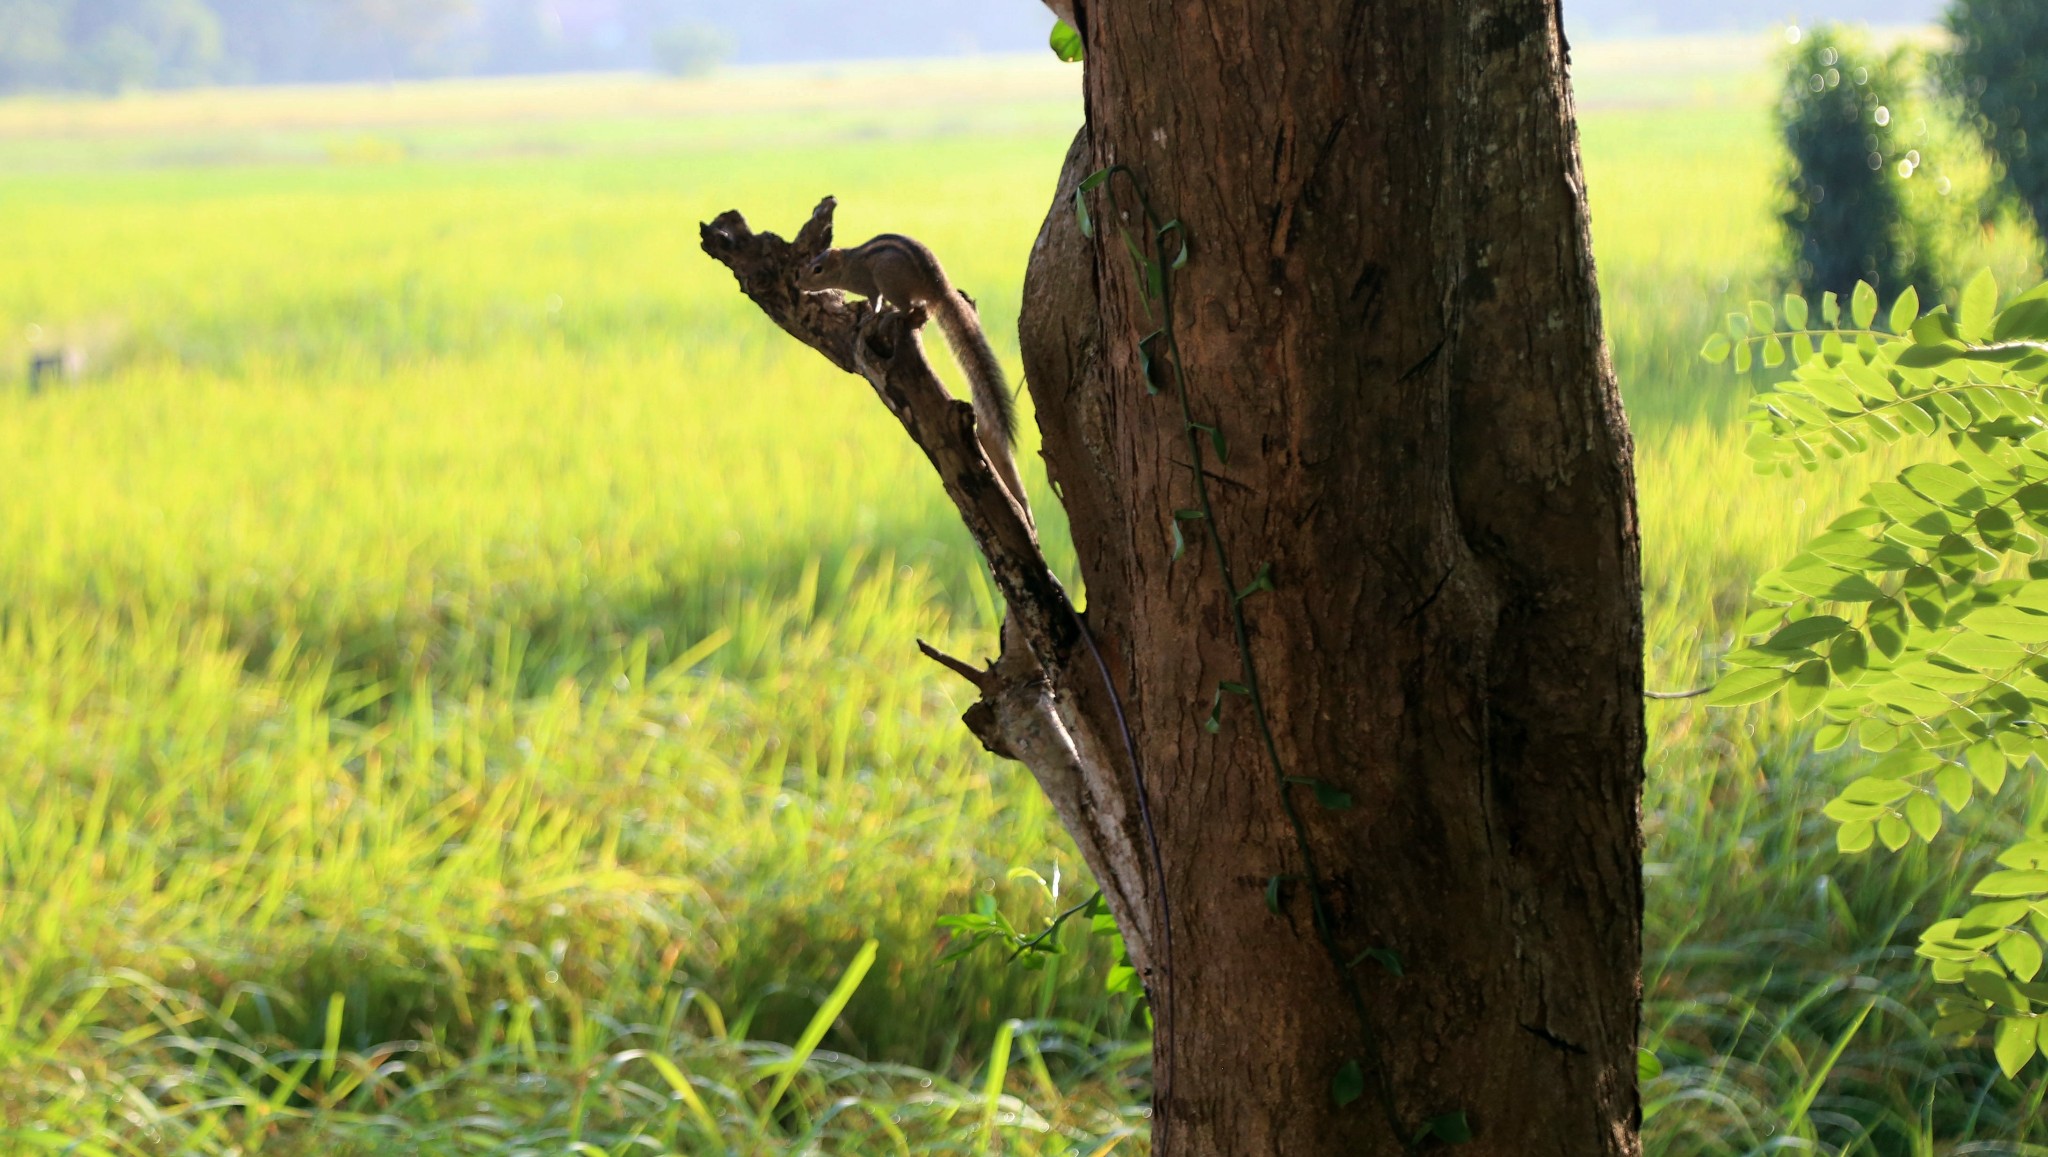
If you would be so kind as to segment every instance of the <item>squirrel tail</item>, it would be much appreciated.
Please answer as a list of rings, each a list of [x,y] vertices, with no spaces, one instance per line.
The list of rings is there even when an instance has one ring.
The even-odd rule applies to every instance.
[[[997,436],[1005,448],[1015,447],[1017,421],[1013,402],[1000,364],[970,306],[956,290],[928,304],[928,310],[941,327],[956,358],[971,383],[975,408],[982,427]]]

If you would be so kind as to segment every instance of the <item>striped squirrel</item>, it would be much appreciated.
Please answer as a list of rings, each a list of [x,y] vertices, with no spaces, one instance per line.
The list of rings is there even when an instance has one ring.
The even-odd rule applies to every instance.
[[[829,249],[818,255],[798,279],[799,288],[808,291],[844,290],[900,309],[922,307],[938,322],[957,361],[971,383],[978,434],[996,472],[1030,522],[1024,489],[1014,459],[1016,415],[1001,367],[980,326],[972,305],[953,287],[935,256],[921,243],[899,234],[881,234],[851,249]]]

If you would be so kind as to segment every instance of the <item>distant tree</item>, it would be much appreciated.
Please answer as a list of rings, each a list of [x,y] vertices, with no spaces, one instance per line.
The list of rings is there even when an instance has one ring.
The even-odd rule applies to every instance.
[[[1792,238],[1797,282],[1812,296],[1831,291],[1846,298],[1860,280],[1876,285],[1888,297],[1915,285],[1932,298],[1933,279],[1904,212],[1897,167],[1906,152],[1898,139],[1899,107],[1907,95],[1911,64],[1903,50],[1881,54],[1862,37],[1839,26],[1825,25],[1803,31],[1786,57],[1779,123],[1789,157],[1785,186],[1788,201],[1780,216]]]
[[[2048,224],[2048,82],[2048,5],[2038,0],[1955,0],[1945,20],[1953,36],[1953,47],[1940,59],[1939,76],[1945,88],[1961,102],[1987,146],[2003,167],[2007,187],[2029,208],[2037,223]]]
[[[148,87],[190,85],[214,79],[222,59],[222,35],[218,15],[201,0],[105,0],[74,5],[69,38],[74,49],[67,66],[68,79],[75,85],[110,91]]]
[[[65,28],[69,5],[65,0],[0,0],[0,91],[53,82],[61,69],[67,50]]]
[[[445,54],[448,34],[459,18],[469,15],[474,7],[470,0],[315,0],[315,6],[325,12],[329,33],[370,52],[386,76],[461,71]]]
[[[670,75],[680,77],[695,77],[709,73],[730,57],[734,49],[733,38],[723,30],[709,25],[689,24],[669,27],[657,32],[652,39],[651,47],[657,68]]]

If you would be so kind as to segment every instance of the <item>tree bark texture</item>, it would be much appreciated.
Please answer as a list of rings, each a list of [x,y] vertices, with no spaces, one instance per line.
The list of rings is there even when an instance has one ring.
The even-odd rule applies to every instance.
[[[930,459],[1008,603],[1000,659],[983,668],[927,650],[981,692],[966,722],[991,750],[1030,767],[1105,890],[1155,1008],[1155,1151],[1173,1157],[1403,1153],[1460,1137],[1473,1157],[1639,1153],[1635,1052],[1640,990],[1641,618],[1631,449],[1601,330],[1556,0],[1094,0],[1074,7],[1086,44],[1087,125],[1071,149],[1027,273],[1021,341],[1048,468],[1067,507],[1088,592],[1086,615],[1072,607],[975,437],[971,405],[948,398],[921,353],[921,316],[796,291],[796,273],[832,240],[829,197],[790,243],[729,212],[703,228],[704,247],[778,325],[870,384]],[[1165,255],[1157,282],[1131,261],[1123,236]],[[1079,191],[1095,223],[1086,236],[1073,209]]]
[[[1625,1154],[1639,1151],[1635,1053],[1640,990],[1641,621],[1631,447],[1602,337],[1557,0],[1094,0],[1083,9],[1088,127],[1075,143],[1028,274],[1021,337],[1049,469],[1070,509],[1095,637],[1110,656],[1149,788],[1173,930],[1151,932],[1162,1154],[1396,1153],[1430,1120],[1465,1112],[1473,1154]],[[1138,340],[1161,325],[1118,230],[1147,237],[1133,183],[1113,178],[1086,195],[1097,235],[1083,237],[1071,199],[1082,177],[1127,165],[1160,217],[1182,221],[1190,243],[1173,316],[1195,422],[1220,430],[1229,459],[1202,463],[1228,577],[1195,519],[1180,522],[1189,549],[1173,557],[1175,513],[1198,506],[1190,442],[1171,390],[1149,394]],[[1205,726],[1220,683],[1242,683],[1231,601],[1265,567],[1275,586],[1241,602],[1273,752],[1242,695],[1225,693],[1216,734]],[[1369,1089],[1348,1108],[1333,1104],[1332,1077],[1359,1059]],[[1370,957],[1350,971],[1365,1005],[1361,1024],[1339,969],[1376,948],[1396,954],[1403,976]],[[1292,791],[1319,874],[1307,874],[1281,791]],[[1352,798],[1338,811],[1282,776],[1322,782]],[[1340,963],[1315,929],[1316,884]]]

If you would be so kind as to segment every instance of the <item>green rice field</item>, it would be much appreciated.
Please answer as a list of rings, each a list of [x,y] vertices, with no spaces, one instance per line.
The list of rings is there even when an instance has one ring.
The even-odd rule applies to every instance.
[[[1065,904],[1086,893],[1085,871],[1023,769],[989,758],[956,722],[966,689],[915,653],[920,636],[965,654],[993,650],[994,595],[927,468],[868,390],[774,330],[697,248],[697,223],[731,207],[786,233],[828,192],[846,237],[893,229],[924,238],[979,302],[1012,368],[1022,268],[1079,114],[1078,73],[1049,59],[744,71],[691,82],[616,77],[0,100],[0,1154],[1134,1154],[1146,1151],[1147,1050],[1141,1013],[1102,985],[1108,959],[1076,933],[1050,969],[1023,971],[992,951],[947,963],[935,920],[990,891],[1020,923],[1051,914],[1055,873]],[[1665,1157],[1780,1151],[1898,1155],[2048,1153],[2042,1067],[2005,1083],[1985,1047],[1930,1041],[1931,985],[1911,956],[1916,932],[1972,878],[1968,834],[1890,857],[1840,859],[1818,810],[1846,769],[1811,755],[1786,716],[1652,704],[1645,1044],[1664,1066],[1645,1086],[1647,1152]],[[1639,442],[1652,686],[1684,689],[1710,678],[1754,576],[1861,491],[1884,461],[1791,481],[1752,473],[1735,420],[1749,385],[1694,355],[1719,316],[1777,283],[1768,43],[1731,39],[1588,45],[1577,51],[1581,124],[1608,327]],[[2008,220],[1964,231],[1954,261],[1995,266],[2008,286],[2039,277],[2037,239]],[[2020,779],[1961,824],[2012,826],[2045,809]],[[30,355],[63,350],[77,374],[27,389]]]

